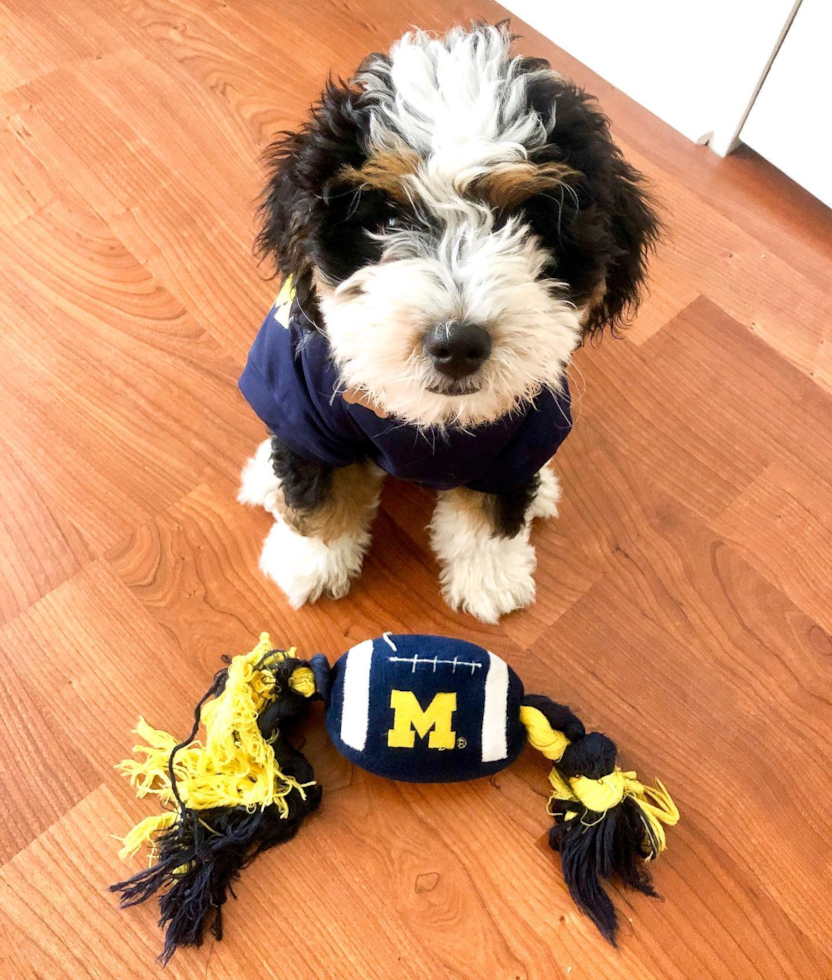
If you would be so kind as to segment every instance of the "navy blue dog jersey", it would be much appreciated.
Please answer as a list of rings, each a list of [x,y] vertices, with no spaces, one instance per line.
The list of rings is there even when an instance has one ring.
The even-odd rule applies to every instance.
[[[356,645],[332,666],[326,718],[327,731],[341,754],[362,768],[386,778],[414,782],[440,782],[465,780],[490,775],[510,765],[523,749],[527,735],[519,716],[524,686],[515,672],[500,658],[478,646],[462,640],[436,636],[388,634]]]
[[[470,428],[422,429],[394,417],[381,418],[364,405],[349,403],[339,389],[339,377],[325,335],[302,327],[302,316],[296,304],[278,299],[258,333],[239,383],[242,392],[258,416],[286,446],[305,459],[331,467],[341,467],[369,458],[391,475],[439,490],[462,486],[486,493],[501,493],[528,483],[555,453],[571,429],[570,398],[565,376],[559,390],[545,388],[533,404],[489,423]]]

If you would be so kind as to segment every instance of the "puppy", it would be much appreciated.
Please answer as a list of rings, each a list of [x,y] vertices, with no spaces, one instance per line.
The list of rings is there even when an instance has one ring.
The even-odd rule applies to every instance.
[[[269,148],[270,176],[261,211],[260,248],[274,259],[285,284],[253,346],[239,386],[271,434],[244,469],[240,501],[267,507],[278,518],[264,545],[260,568],[277,582],[295,608],[324,594],[343,597],[362,566],[385,472],[438,490],[430,537],[441,566],[442,592],[449,603],[489,623],[534,601],[536,559],[528,534],[531,518],[556,515],[560,490],[548,462],[572,427],[566,365],[581,340],[619,323],[635,309],[659,226],[639,173],[624,161],[594,100],[539,59],[511,55],[509,29],[504,24],[452,30],[442,38],[419,31],[408,33],[386,54],[370,54],[349,84],[330,82],[301,130],[284,134]]]

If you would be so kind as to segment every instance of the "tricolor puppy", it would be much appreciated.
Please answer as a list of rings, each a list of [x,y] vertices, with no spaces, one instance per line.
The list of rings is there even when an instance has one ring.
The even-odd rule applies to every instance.
[[[560,490],[548,462],[572,427],[566,365],[583,339],[619,322],[636,307],[658,226],[638,173],[624,161],[594,100],[540,60],[511,55],[508,29],[502,25],[451,30],[445,37],[409,32],[386,54],[372,54],[348,84],[329,84],[300,131],[283,135],[270,149],[271,174],[262,209],[261,249],[273,257],[285,285],[253,345],[240,388],[271,434],[244,470],[240,501],[266,506],[278,518],[265,543],[260,567],[279,584],[295,607],[325,594],[342,597],[361,568],[384,472],[434,488],[439,494],[431,530],[446,600],[487,622],[533,601],[535,557],[528,535],[531,518],[555,515]]]

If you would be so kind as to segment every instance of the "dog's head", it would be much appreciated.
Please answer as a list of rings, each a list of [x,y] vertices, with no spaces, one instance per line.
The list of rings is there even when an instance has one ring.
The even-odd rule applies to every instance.
[[[263,205],[260,247],[274,256],[281,276],[291,275],[309,327],[325,330],[344,382],[399,418],[421,425],[474,424],[494,419],[535,396],[544,385],[556,385],[581,338],[618,323],[636,306],[658,225],[638,173],[625,162],[610,137],[608,122],[591,98],[540,60],[511,56],[508,28],[501,25],[453,30],[442,39],[420,32],[406,34],[389,53],[368,56],[349,85],[330,83],[301,131],[284,134],[270,149],[271,175]]]

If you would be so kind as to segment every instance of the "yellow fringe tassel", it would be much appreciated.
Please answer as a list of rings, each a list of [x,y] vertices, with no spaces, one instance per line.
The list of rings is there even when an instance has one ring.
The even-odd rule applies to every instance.
[[[153,847],[153,841],[156,835],[172,826],[177,821],[177,813],[170,811],[162,814],[148,817],[137,823],[122,841],[123,845],[117,854],[121,860],[135,856],[144,843],[150,843]]]
[[[288,814],[287,796],[295,790],[305,799],[305,789],[314,783],[301,784],[281,771],[271,746],[261,735],[257,723],[258,714],[274,696],[274,675],[268,670],[270,666],[296,656],[294,648],[286,652],[273,650],[269,634],[264,632],[255,648],[248,654],[234,657],[229,665],[225,687],[220,695],[203,706],[201,716],[205,731],[204,743],[196,739],[176,753],[173,770],[177,789],[184,805],[194,810],[244,806],[250,809],[276,804],[283,818]],[[128,777],[139,798],[153,793],[165,807],[176,807],[176,800],[170,781],[168,765],[172,750],[179,743],[171,734],[151,728],[141,717],[135,731],[145,743],[135,746],[133,752],[143,758],[123,760],[116,768]],[[146,842],[152,845],[154,837],[177,822],[178,813],[172,811],[144,819],[124,838],[120,857],[132,856]],[[289,685],[305,698],[315,694],[314,676],[309,668],[301,667],[291,674]]]
[[[679,821],[679,812],[665,786],[657,778],[655,787],[647,786],[638,781],[635,771],[624,772],[617,766],[612,774],[594,780],[580,775],[565,781],[554,767],[548,776],[554,792],[550,795],[548,810],[552,813],[551,805],[554,800],[580,803],[589,810],[602,814],[616,806],[626,797],[633,799],[640,809],[646,832],[650,852],[647,859],[650,860],[666,849],[666,836],[664,825],[673,826]]]

